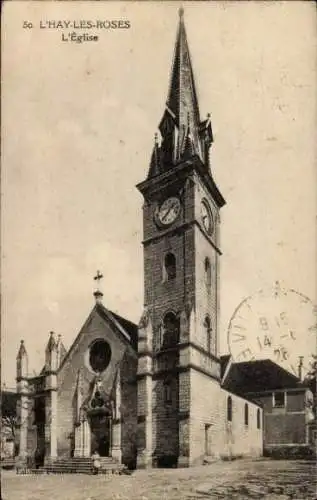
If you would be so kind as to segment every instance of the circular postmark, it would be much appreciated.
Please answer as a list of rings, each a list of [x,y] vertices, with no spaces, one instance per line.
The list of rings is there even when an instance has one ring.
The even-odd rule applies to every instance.
[[[317,308],[308,297],[293,289],[285,289],[277,281],[272,289],[261,290],[251,296],[245,298],[235,310],[230,320],[228,330],[228,347],[234,361],[239,362],[260,359],[270,359],[297,375],[298,371],[299,357],[303,357],[303,374],[309,370],[309,362],[316,349],[316,340],[317,324],[316,320]]]

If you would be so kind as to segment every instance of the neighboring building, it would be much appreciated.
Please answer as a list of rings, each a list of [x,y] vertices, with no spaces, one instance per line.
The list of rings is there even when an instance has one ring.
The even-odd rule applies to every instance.
[[[294,454],[303,455],[311,450],[313,442],[314,417],[311,406],[313,395],[308,384],[301,382],[300,378],[287,371],[270,360],[258,360],[246,362],[233,363],[229,356],[222,357],[223,371],[222,385],[227,389],[259,403],[263,408],[263,419],[264,426],[263,441],[264,453],[268,455],[284,454],[285,456]]]
[[[146,180],[137,186],[144,198],[143,212],[144,282],[144,310],[138,327],[132,323],[109,311],[101,304],[102,294],[98,289],[95,293],[96,304],[70,349],[66,352],[61,339],[51,334],[45,352],[45,366],[38,377],[29,378],[26,347],[22,341],[17,360],[18,415],[19,427],[18,437],[20,461],[36,459],[39,464],[63,458],[88,457],[96,450],[103,456],[112,456],[114,460],[141,467],[162,466],[189,466],[202,463],[206,456],[262,455],[262,408],[252,401],[221,388],[221,364],[219,354],[219,307],[220,211],[225,202],[214,180],[209,159],[209,151],[213,138],[209,115],[201,121],[182,11],[180,17],[167,104],[160,125],[161,143],[156,139]]]

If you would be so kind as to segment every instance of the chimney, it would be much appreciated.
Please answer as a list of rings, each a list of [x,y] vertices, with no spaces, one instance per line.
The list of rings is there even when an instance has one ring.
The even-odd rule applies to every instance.
[[[301,382],[302,380],[302,375],[303,359],[304,357],[303,356],[299,356],[298,374],[298,375],[298,379],[299,378]]]

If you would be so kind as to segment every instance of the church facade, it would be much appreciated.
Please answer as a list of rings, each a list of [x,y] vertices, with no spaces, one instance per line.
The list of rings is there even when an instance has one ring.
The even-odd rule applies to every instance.
[[[221,384],[221,362],[219,354],[219,315],[220,307],[219,286],[221,253],[220,240],[220,210],[226,203],[214,180],[209,153],[213,140],[210,115],[201,120],[183,16],[181,11],[180,16],[166,106],[159,126],[160,138],[156,137],[146,179],[137,186],[143,198],[144,309],[138,326],[110,311],[102,303],[102,294],[98,289],[95,293],[96,305],[67,353],[60,337],[50,334],[45,354],[45,366],[37,377],[29,378],[26,347],[22,341],[17,359],[18,422],[19,426],[17,436],[20,461],[36,457],[40,464],[75,457],[88,458],[95,452],[132,467],[173,466],[192,466],[203,462],[206,457],[262,455],[262,408],[254,402],[224,389]]]

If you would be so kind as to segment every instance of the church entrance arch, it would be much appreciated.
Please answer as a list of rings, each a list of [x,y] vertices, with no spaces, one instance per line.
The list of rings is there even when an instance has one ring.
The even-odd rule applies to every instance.
[[[94,395],[93,399],[90,403],[90,407],[87,414],[90,427],[91,441],[91,454],[96,453],[96,452],[101,456],[111,456],[112,440],[112,412],[113,414],[112,402],[107,394],[102,394],[98,389]]]
[[[90,416],[91,444],[91,454],[96,452],[102,457],[111,455],[111,433],[112,427],[111,416],[103,414],[94,414]]]

